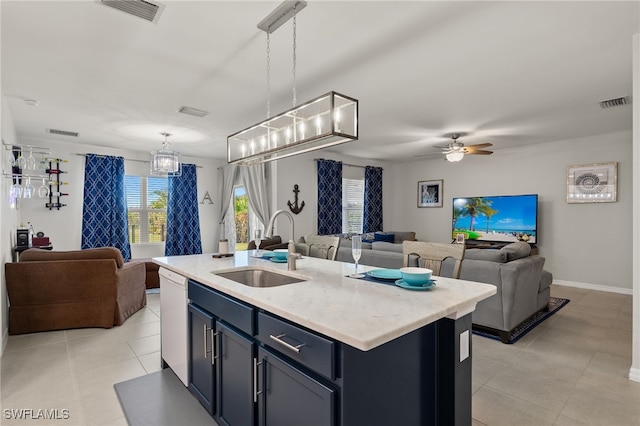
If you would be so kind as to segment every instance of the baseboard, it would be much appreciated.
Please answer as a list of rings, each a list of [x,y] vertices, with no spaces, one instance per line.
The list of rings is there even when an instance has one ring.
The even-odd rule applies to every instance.
[[[631,368],[629,374],[629,379],[633,381],[640,382],[640,369],[636,368]]]
[[[607,292],[629,295],[633,295],[633,289],[599,285],[595,284],[582,283],[562,280],[556,280],[554,279],[552,284],[557,285],[571,287]]]

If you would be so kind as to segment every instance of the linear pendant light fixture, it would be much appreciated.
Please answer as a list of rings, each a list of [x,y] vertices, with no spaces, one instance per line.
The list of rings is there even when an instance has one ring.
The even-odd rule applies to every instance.
[[[150,165],[150,174],[155,175],[163,175],[180,176],[182,171],[181,166],[181,154],[175,151],[169,150],[169,143],[167,139],[172,134],[166,133],[161,133],[165,138],[162,149],[156,151],[152,151],[153,158]]]
[[[358,100],[333,91],[296,106],[295,75],[296,13],[306,6],[305,1],[285,1],[268,16],[257,27],[267,33],[267,43],[269,43],[269,35],[289,19],[293,18],[294,37],[293,44],[294,67],[293,108],[271,117],[269,101],[267,103],[267,119],[227,137],[227,148],[228,162],[248,165],[266,162],[332,146],[358,139]],[[269,91],[269,75],[267,75],[267,86]],[[267,56],[270,48],[267,44]]]

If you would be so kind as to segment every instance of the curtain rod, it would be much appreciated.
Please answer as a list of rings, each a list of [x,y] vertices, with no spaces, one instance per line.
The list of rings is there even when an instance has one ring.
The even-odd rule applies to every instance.
[[[364,166],[352,164],[342,162],[343,167],[344,166],[362,168],[366,168],[366,166]],[[325,159],[315,158],[314,161],[324,160]],[[334,161],[338,161],[339,163],[339,160],[332,160]],[[378,166],[374,166],[372,167],[376,167]],[[378,168],[383,168],[381,167],[380,167]]]
[[[129,161],[146,163],[150,163],[150,161],[149,160],[131,159],[124,158],[125,161]],[[74,155],[86,157],[86,156],[90,154],[82,153],[75,153]],[[103,158],[108,157],[108,155],[106,155],[92,154]],[[203,168],[203,166],[197,165],[196,164],[196,168]]]

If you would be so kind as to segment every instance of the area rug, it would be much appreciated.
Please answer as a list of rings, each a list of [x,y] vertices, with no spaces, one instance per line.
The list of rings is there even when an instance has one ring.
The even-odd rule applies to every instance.
[[[508,342],[502,342],[504,343],[513,344],[548,318],[557,312],[569,302],[569,299],[550,297],[548,309],[540,311],[535,314],[531,317],[520,324],[512,331]],[[474,324],[473,330],[473,334],[497,340],[502,341],[499,331],[485,328],[478,328],[478,330]]]
[[[113,385],[129,426],[174,426],[178,425],[205,426],[218,425],[213,419],[191,394],[170,368],[166,369]]]

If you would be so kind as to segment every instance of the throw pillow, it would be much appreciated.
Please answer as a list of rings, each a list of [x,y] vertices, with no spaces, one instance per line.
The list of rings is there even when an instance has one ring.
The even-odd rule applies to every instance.
[[[363,234],[362,235],[362,242],[366,242],[371,243],[375,241],[374,233],[365,233]]]
[[[374,240],[376,241],[389,242],[393,243],[395,235],[391,234],[379,233],[378,232],[374,234]]]
[[[531,252],[531,248],[529,244],[520,240],[519,242],[515,242],[505,246],[500,250],[506,253],[508,262],[529,256]]]

